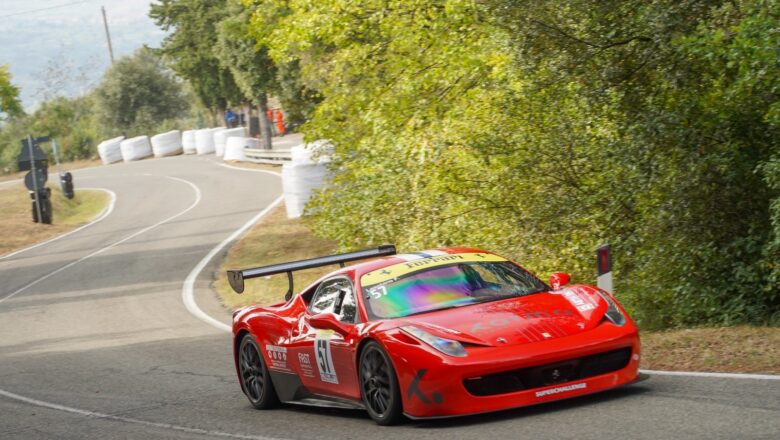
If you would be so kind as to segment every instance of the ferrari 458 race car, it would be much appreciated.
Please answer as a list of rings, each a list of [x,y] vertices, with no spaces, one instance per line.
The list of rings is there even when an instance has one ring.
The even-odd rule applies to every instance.
[[[398,423],[404,416],[415,419],[457,416],[513,408],[583,395],[628,384],[638,378],[640,344],[637,329],[622,308],[609,293],[588,285],[569,285],[569,274],[552,273],[549,286],[510,260],[480,249],[450,248],[396,255],[394,245],[379,248],[245,270],[227,271],[232,288],[241,293],[247,278],[286,273],[291,284],[284,303],[266,307],[250,306],[235,311],[233,321],[235,364],[242,389],[254,407],[265,410],[281,402],[365,409],[379,425]],[[292,271],[331,264],[342,264],[340,268],[292,296]],[[345,267],[343,263],[374,257],[385,257]]]

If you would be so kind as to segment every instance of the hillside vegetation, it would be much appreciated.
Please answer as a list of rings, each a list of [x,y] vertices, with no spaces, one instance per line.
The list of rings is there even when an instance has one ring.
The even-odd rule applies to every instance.
[[[705,1],[701,0],[616,1],[412,0],[245,0],[247,7],[256,8],[249,28],[276,62],[300,62],[303,83],[321,96],[303,130],[309,139],[328,138],[336,147],[333,183],[309,205],[309,224],[317,235],[337,241],[343,250],[391,242],[406,250],[457,244],[484,247],[512,257],[540,274],[563,269],[583,281],[594,280],[594,249],[601,243],[613,244],[616,290],[644,328],[697,325],[780,324],[780,50],[780,3],[776,0]]]

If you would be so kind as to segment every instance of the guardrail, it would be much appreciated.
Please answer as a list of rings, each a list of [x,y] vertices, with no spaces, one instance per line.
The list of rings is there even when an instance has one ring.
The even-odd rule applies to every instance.
[[[291,149],[282,149],[274,150],[245,148],[244,151],[246,157],[249,162],[271,164],[283,164],[291,160]]]

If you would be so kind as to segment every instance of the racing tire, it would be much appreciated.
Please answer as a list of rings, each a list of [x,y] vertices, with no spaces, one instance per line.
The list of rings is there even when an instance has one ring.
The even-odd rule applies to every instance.
[[[278,405],[279,401],[267,367],[257,343],[251,335],[246,335],[241,341],[238,356],[239,378],[242,389],[252,405],[257,409],[267,409],[272,408]]]
[[[389,357],[378,343],[371,341],[365,346],[360,355],[359,372],[360,376],[361,396],[367,411],[372,419],[379,425],[386,426],[397,424],[403,421],[403,410],[401,396],[397,376]]]

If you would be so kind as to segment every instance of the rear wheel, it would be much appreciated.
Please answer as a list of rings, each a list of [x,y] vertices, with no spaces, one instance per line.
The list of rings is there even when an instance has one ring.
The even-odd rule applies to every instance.
[[[239,348],[238,359],[239,372],[242,389],[252,405],[258,409],[266,409],[274,407],[278,404],[278,399],[270,377],[268,369],[263,359],[262,355],[254,338],[250,335],[246,335],[241,341]]]
[[[360,379],[362,399],[371,418],[379,425],[391,425],[399,423],[403,418],[401,397],[397,377],[389,357],[377,342],[369,342],[362,351],[360,359]]]

